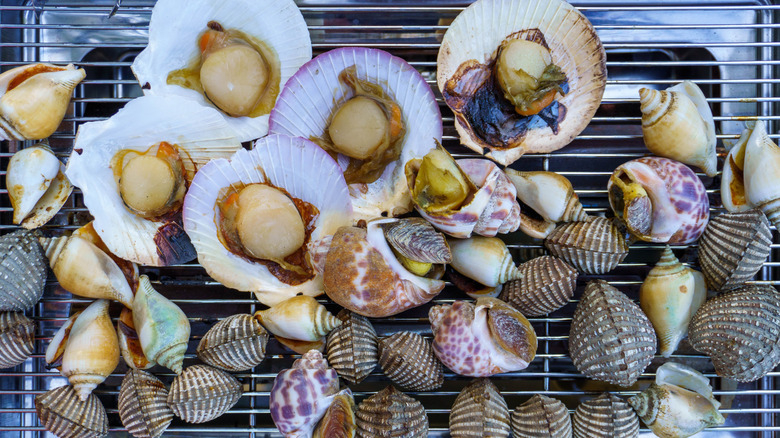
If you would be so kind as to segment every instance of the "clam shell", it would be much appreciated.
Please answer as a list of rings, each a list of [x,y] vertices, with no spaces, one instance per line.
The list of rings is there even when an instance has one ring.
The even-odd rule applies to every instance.
[[[780,362],[780,294],[771,286],[747,285],[711,299],[701,306],[691,321],[689,328],[689,340],[694,349],[708,355],[712,361],[718,375],[742,382],[755,381],[774,369]]]
[[[356,66],[358,79],[378,85],[400,106],[405,127],[401,155],[397,162],[388,164],[380,178],[371,184],[350,184],[350,194],[356,218],[369,219],[383,215],[396,216],[410,211],[413,206],[404,173],[404,166],[410,159],[422,157],[440,141],[442,136],[441,116],[434,95],[422,76],[405,61],[382,50],[358,47],[346,47],[328,51],[305,64],[286,84],[271,115],[269,132],[306,138],[322,136],[336,106],[352,97],[352,91],[338,80],[338,76],[345,68]],[[305,107],[309,111],[299,111]]]
[[[612,394],[604,393],[598,397],[581,403],[576,409],[572,419],[573,438],[635,438],[639,436],[639,418],[629,405],[621,398]]]
[[[48,391],[35,397],[35,408],[41,423],[48,431],[61,438],[96,438],[108,436],[108,421],[105,408],[95,394],[90,394],[83,402],[71,386],[63,386]]]
[[[173,381],[167,399],[168,404],[175,415],[185,421],[191,423],[201,423],[210,421],[222,415],[238,402],[243,392],[242,385],[235,377],[221,370],[205,365],[193,365],[183,370]]]
[[[420,402],[396,389],[391,385],[376,394],[367,398],[360,403],[356,412],[357,424],[357,438],[403,437],[405,438],[428,437],[428,420],[425,410]]]
[[[571,438],[572,434],[571,417],[567,408],[561,401],[537,393],[532,398],[520,405],[512,412],[511,417],[512,432],[515,438]]]
[[[382,226],[387,241],[393,249],[405,257],[420,262],[438,264],[445,264],[452,262],[452,254],[446,240],[442,234],[436,231],[430,223],[424,219],[418,218],[406,218],[396,222],[387,223]]]
[[[344,380],[353,385],[359,383],[374,370],[378,362],[378,350],[377,335],[373,327],[368,319],[345,309],[336,316],[344,322],[333,330],[327,337],[327,357],[330,364]]]
[[[487,378],[480,378],[472,381],[459,393],[450,411],[449,424],[450,435],[454,438],[508,437],[510,433],[509,418],[509,412],[506,402],[496,386]]]
[[[604,381],[626,387],[633,384],[651,361],[656,350],[656,336],[652,325],[640,308],[621,292],[601,279],[589,282],[577,306],[572,321],[569,342],[569,352],[575,366],[581,372],[590,378]]]
[[[560,225],[545,239],[544,244],[551,254],[564,260],[582,273],[591,274],[604,274],[614,269],[627,256],[629,249],[624,237],[610,220],[602,217],[594,217],[586,222],[573,222]]]
[[[124,378],[118,396],[118,408],[121,422],[135,438],[155,438],[161,436],[170,424],[173,417],[173,413],[167,402],[168,392],[163,383],[153,375],[145,371],[129,369]]]
[[[267,330],[277,336],[290,339],[311,342],[316,341],[324,337],[334,328],[343,323],[314,298],[306,295],[298,295],[281,302],[268,309],[256,312],[255,317]]]
[[[552,256],[540,256],[521,264],[518,268],[522,277],[505,284],[499,298],[517,308],[525,316],[540,316],[549,314],[567,304],[573,295],[578,275],[578,271],[562,260]]]
[[[350,389],[346,388],[338,393],[313,432],[312,438],[354,438],[356,432],[355,403]]]
[[[47,272],[47,266],[43,251],[39,242],[33,233],[25,230],[20,230],[0,237],[0,311],[26,311],[32,308],[43,295]]]
[[[493,237],[474,236],[468,239],[448,239],[452,253],[451,267],[460,273],[486,286],[495,287],[508,281],[518,279],[522,275],[515,263],[505,243],[501,239]]]
[[[42,143],[32,147],[20,150],[14,154],[8,164],[6,176],[6,185],[11,203],[14,208],[13,220],[15,224],[21,224],[24,228],[33,229],[43,225],[55,215],[66,201],[72,191],[72,186],[64,175],[65,167],[46,145]]]
[[[21,313],[11,312],[0,312],[0,369],[13,367],[22,363],[33,354],[35,346],[35,332],[36,326],[34,322]]]
[[[211,327],[198,344],[197,351],[198,358],[207,364],[228,371],[235,372],[248,370],[260,364],[265,357],[268,338],[268,333],[252,315],[246,314],[237,314],[226,318]]]
[[[417,333],[407,332],[399,332],[384,338],[381,338],[378,343],[379,363],[386,376],[402,389],[412,391],[428,391],[437,389],[442,386],[444,379],[443,366],[434,353],[430,342]]]

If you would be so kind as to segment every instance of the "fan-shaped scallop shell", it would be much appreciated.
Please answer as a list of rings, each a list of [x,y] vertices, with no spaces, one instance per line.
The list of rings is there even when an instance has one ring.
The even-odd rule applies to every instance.
[[[22,363],[31,356],[34,350],[35,332],[35,323],[23,314],[14,312],[0,312],[0,369],[13,367]]]
[[[444,381],[443,366],[434,353],[430,342],[417,333],[407,332],[399,332],[378,340],[379,363],[385,374],[389,378],[402,389],[412,391],[429,391],[440,388]]]
[[[691,321],[689,328],[689,339],[693,348],[708,355],[712,361],[718,375],[742,382],[755,381],[774,369],[780,362],[780,294],[771,286],[748,285],[718,296],[711,299],[701,306]]]
[[[222,415],[238,402],[243,392],[241,383],[235,377],[221,370],[205,365],[193,365],[183,370],[174,380],[170,388],[167,400],[169,405],[176,416],[189,423],[201,423],[210,421]]]
[[[108,421],[105,408],[95,394],[91,394],[83,402],[71,386],[63,386],[48,391],[35,397],[35,408],[41,423],[48,431],[61,438],[96,438],[108,436]]]
[[[524,263],[519,266],[522,278],[508,282],[504,286],[499,298],[515,307],[525,316],[541,316],[553,312],[568,303],[573,295],[578,275],[578,271],[562,260],[552,256],[540,256]]]
[[[571,438],[572,432],[571,417],[567,408],[561,401],[537,393],[530,399],[516,408],[511,415],[512,432],[515,438]]]
[[[327,357],[330,364],[344,380],[353,385],[359,383],[374,370],[378,362],[378,346],[377,335],[369,320],[362,316],[344,309],[337,316],[343,323],[331,331],[327,339]]]
[[[386,437],[421,438],[428,436],[428,420],[425,410],[419,401],[399,391],[390,385],[376,394],[367,398],[360,403],[356,413],[357,421],[357,438],[382,438]]]
[[[268,333],[252,315],[246,314],[237,314],[226,318],[213,326],[204,336],[199,343],[197,349],[197,355],[204,362],[209,365],[229,371],[235,372],[248,370],[260,364],[265,357],[268,338]]]
[[[589,274],[604,274],[615,268],[627,256],[629,249],[625,239],[616,226],[608,219],[601,217],[594,217],[586,222],[571,222],[560,225],[545,239],[544,244],[551,254],[562,259],[581,272]]]
[[[650,321],[640,308],[624,294],[601,279],[589,282],[577,306],[572,320],[569,343],[569,352],[575,366],[580,372],[593,379],[604,381],[626,387],[633,384],[651,361],[656,350],[656,335]]]
[[[42,247],[32,231],[20,230],[0,237],[0,311],[25,311],[31,309],[43,295],[48,267]]]
[[[626,401],[616,395],[605,393],[598,397],[581,403],[576,409],[572,420],[573,438],[635,438],[639,436],[639,418]]]
[[[496,386],[487,378],[478,378],[469,383],[458,395],[451,409],[449,420],[449,428],[452,438],[508,437],[510,433],[509,418],[509,412],[506,402]]]
[[[168,391],[162,381],[146,371],[129,369],[124,378],[118,396],[118,408],[121,422],[135,438],[155,438],[161,436],[170,424],[173,417],[173,413],[167,402]]]

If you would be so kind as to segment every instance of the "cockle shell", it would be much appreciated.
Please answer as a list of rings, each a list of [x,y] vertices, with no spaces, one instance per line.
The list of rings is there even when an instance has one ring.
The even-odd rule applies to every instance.
[[[628,254],[629,248],[623,236],[615,225],[608,219],[601,217],[593,217],[585,222],[573,222],[560,225],[545,239],[544,245],[552,255],[560,258],[582,273],[591,274],[603,274],[615,269]]]
[[[639,419],[636,414],[624,399],[613,394],[605,393],[598,397],[581,403],[576,409],[573,415],[572,422],[573,438],[637,438],[639,434]]]
[[[356,413],[357,423],[357,438],[383,438],[388,437],[423,438],[428,436],[428,418],[422,404],[417,400],[399,391],[394,386],[389,386],[379,392],[365,399],[359,405]]]
[[[646,146],[653,154],[679,161],[683,163],[701,168],[707,176],[714,177],[717,173],[717,163],[715,126],[711,110],[701,89],[693,82],[685,81],[662,91],[644,88],[639,90],[642,119],[643,138]]]
[[[516,188],[517,192],[517,198],[543,218],[545,222],[552,224],[563,222],[585,221],[588,216],[573,189],[571,182],[566,178],[554,172],[542,171],[530,171],[524,172],[509,168],[505,169],[506,175]],[[534,230],[530,230],[521,223],[520,227],[525,233],[538,238],[545,238],[547,234],[539,236],[534,235]]]
[[[268,309],[256,312],[254,316],[267,330],[277,336],[290,339],[305,341],[316,341],[327,335],[333,329],[343,322],[337,318],[313,297],[306,295],[301,295],[290,298],[275,305]]]
[[[670,357],[677,347],[682,339],[687,333],[690,320],[698,309],[706,301],[707,289],[703,275],[699,272],[682,265],[667,245],[660,259],[649,273],[640,288],[640,306],[654,327],[658,341],[658,352],[664,357]]]
[[[48,431],[61,438],[100,438],[108,435],[108,421],[105,408],[95,394],[89,394],[86,399],[82,400],[72,386],[62,386],[48,391],[35,397],[35,408],[41,423]]]
[[[353,385],[359,383],[374,370],[378,362],[378,342],[376,332],[368,319],[355,313],[344,309],[337,316],[343,323],[331,331],[327,339],[327,358],[330,364],[344,380]]]
[[[656,336],[651,323],[639,307],[626,296],[603,280],[594,280],[589,282],[578,304],[572,319],[569,341],[569,353],[576,368],[590,378],[604,381],[626,387],[632,385],[652,360],[656,349]]]
[[[190,333],[190,326],[188,318],[180,308],[162,295],[153,288],[147,276],[142,275],[133,305],[133,319],[145,356],[150,360],[168,368],[177,374],[181,373],[184,356],[187,349]]]
[[[710,220],[699,241],[699,263],[709,288],[718,291],[728,290],[741,285],[752,278],[761,269],[771,252],[772,235],[768,221],[763,213],[755,208],[744,212],[726,212]]]
[[[772,141],[767,132],[764,121],[757,120],[744,148],[744,189],[749,203],[761,209],[776,228],[780,228],[780,148]]]
[[[356,409],[351,390],[347,388],[337,393],[333,401],[326,411],[313,433],[312,438],[354,438],[357,428],[355,414]]]
[[[571,438],[572,434],[571,418],[565,405],[561,401],[537,393],[530,399],[516,408],[511,414],[512,433],[515,438]]]
[[[421,218],[405,218],[395,222],[391,222],[383,225],[384,235],[389,245],[402,256],[415,261],[436,264],[446,264],[452,262],[452,253],[444,236],[435,230],[429,222]]]
[[[460,273],[486,286],[495,287],[506,282],[520,278],[522,274],[516,265],[506,245],[500,238],[476,236],[467,239],[448,239],[452,254],[451,266]]]
[[[6,176],[6,185],[11,203],[14,209],[13,222],[29,229],[40,227],[54,217],[66,201],[72,191],[73,187],[65,176],[65,167],[46,145],[41,144],[18,151],[11,158],[8,164]]]
[[[22,363],[31,356],[35,348],[35,334],[36,326],[34,322],[21,313],[11,312],[0,312],[0,369],[9,368],[13,367]]]
[[[198,344],[197,351],[198,358],[207,364],[228,371],[235,372],[248,370],[260,364],[265,357],[268,338],[268,333],[252,315],[246,314],[237,314],[226,318],[211,327]]]
[[[496,386],[487,378],[478,378],[469,383],[458,395],[451,409],[449,419],[449,428],[452,438],[459,438],[508,437],[510,433],[509,418],[509,412],[506,402]]]
[[[168,391],[162,381],[146,371],[129,369],[122,382],[118,397],[118,408],[121,422],[135,438],[155,438],[161,436],[170,424],[173,417],[173,412],[167,403]]]
[[[167,402],[174,414],[186,422],[198,424],[210,421],[222,415],[238,402],[243,392],[242,385],[235,377],[221,370],[205,365],[194,365],[184,369],[172,382],[168,395]]]
[[[133,314],[131,308],[123,308],[117,323],[117,335],[122,356],[127,366],[133,369],[148,369],[156,365],[155,362],[146,357],[133,321]]]
[[[429,316],[434,336],[433,345],[434,352],[446,367],[458,374],[475,377],[486,377],[499,373],[521,370],[527,367],[536,354],[537,344],[536,334],[527,319],[518,311],[504,302],[494,298],[479,297],[474,304],[464,301],[457,301],[451,305],[446,304],[430,307]]]
[[[339,388],[338,376],[335,370],[328,368],[328,363],[319,351],[311,350],[294,362],[292,368],[283,370],[276,376],[270,394],[269,405],[271,416],[278,430],[286,437],[306,437],[311,435],[317,423],[321,419],[332,402]]]
[[[525,316],[541,316],[553,312],[568,303],[573,295],[578,275],[578,271],[562,260],[551,256],[540,256],[523,263],[518,268],[520,272],[521,278],[507,282],[501,292],[500,299],[515,307]]]
[[[0,311],[26,311],[30,309],[36,304],[43,294],[47,275],[47,267],[44,252],[35,234],[25,230],[19,230],[12,233],[0,236]]]
[[[438,389],[443,383],[444,379],[443,366],[434,353],[430,342],[417,333],[407,332],[399,332],[378,340],[379,363],[386,376],[402,389],[412,391],[428,391]]]
[[[691,169],[679,162],[665,158],[651,156],[637,159],[622,164],[615,170],[610,178],[607,188],[610,205],[616,216],[625,223],[630,233],[639,239],[645,241],[675,244],[688,244],[698,239],[709,219],[709,203],[705,187],[701,181]]]
[[[769,286],[747,285],[712,298],[702,305],[692,319],[689,328],[689,339],[693,348],[709,356],[718,375],[742,382],[755,381],[774,369],[780,362],[780,295],[775,288]]]

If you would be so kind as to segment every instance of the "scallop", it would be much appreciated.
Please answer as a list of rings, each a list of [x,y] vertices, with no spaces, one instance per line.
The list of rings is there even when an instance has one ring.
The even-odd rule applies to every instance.
[[[119,415],[122,423],[135,438],[155,438],[161,436],[171,423],[173,416],[173,412],[167,403],[168,391],[160,380],[148,372],[131,369],[126,373],[119,391],[118,402]]]
[[[517,438],[571,438],[572,434],[571,417],[567,408],[561,401],[541,394],[536,394],[527,401],[517,407],[511,414],[512,433]]]
[[[20,364],[27,360],[33,353],[35,346],[35,336],[36,326],[34,322],[21,313],[11,312],[0,312],[0,369],[10,368]]]
[[[344,323],[332,330],[327,339],[327,358],[330,364],[344,380],[353,385],[359,383],[374,370],[378,362],[378,344],[377,335],[373,327],[367,318],[344,309],[337,316]]]
[[[407,332],[399,332],[378,340],[379,363],[386,376],[402,389],[412,391],[428,391],[440,388],[444,380],[443,366],[434,353],[430,342],[417,333]]]
[[[616,268],[623,259],[627,256],[629,249],[625,239],[616,226],[608,219],[601,217],[594,217],[585,222],[571,222],[560,225],[544,240],[544,245],[552,255],[560,258],[582,273],[591,274],[604,274]]]
[[[47,266],[44,252],[34,233],[24,230],[20,230],[0,236],[0,311],[26,311],[30,309],[39,301],[43,294],[47,275]]]
[[[572,419],[573,438],[637,438],[639,434],[639,419],[634,411],[624,399],[613,394],[605,393],[598,397],[581,403],[576,409]]]
[[[96,438],[108,436],[108,420],[104,406],[94,394],[90,394],[85,400],[81,399],[72,386],[62,386],[35,396],[35,408],[41,423],[48,431],[61,438]]]
[[[207,364],[230,372],[246,371],[260,364],[265,357],[268,338],[268,333],[252,315],[246,314],[237,314],[226,318],[211,327],[198,344],[197,357]]]
[[[458,395],[450,411],[449,424],[450,435],[454,438],[508,437],[510,433],[509,418],[509,412],[506,402],[496,386],[488,378],[478,378],[469,383]]]
[[[235,377],[221,370],[205,365],[194,365],[184,369],[174,380],[169,391],[167,401],[174,414],[186,422],[198,424],[210,421],[221,416],[237,403],[243,392],[242,385]]]
[[[515,307],[525,316],[542,316],[554,312],[569,302],[573,295],[578,275],[577,270],[562,260],[552,256],[540,256],[523,263],[518,268],[521,275],[520,279],[513,280],[505,284],[501,292],[500,299]]]
[[[389,386],[362,401],[359,405],[356,413],[357,423],[357,438],[381,438],[388,437],[420,438],[427,437],[429,424],[425,410],[419,401],[399,391],[394,386]]]

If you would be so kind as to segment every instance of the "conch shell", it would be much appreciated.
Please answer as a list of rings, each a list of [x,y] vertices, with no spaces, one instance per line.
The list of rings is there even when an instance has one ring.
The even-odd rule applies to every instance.
[[[745,146],[744,157],[744,186],[747,199],[750,204],[759,208],[764,212],[769,220],[775,227],[780,229],[780,148],[768,136],[764,121],[755,121],[755,125]]]
[[[255,317],[268,331],[279,337],[302,341],[317,341],[324,337],[334,328],[340,325],[342,321],[338,319],[313,297],[306,295],[298,295],[283,301],[268,309],[256,312]]]
[[[354,438],[356,431],[356,421],[355,414],[356,408],[351,390],[347,388],[338,392],[313,433],[312,438]]]
[[[9,162],[6,175],[6,185],[11,203],[14,209],[13,222],[29,229],[40,227],[54,217],[71,194],[73,187],[65,175],[65,167],[46,145],[41,143],[30,148],[23,149],[15,153]]]
[[[136,331],[133,319],[133,311],[129,308],[123,308],[117,323],[117,334],[121,353],[124,360],[129,368],[142,370],[149,369],[157,364],[153,361],[149,360],[145,355],[139,337],[138,332]]]
[[[746,127],[741,134],[738,140],[731,148],[726,158],[723,166],[720,189],[722,205],[730,212],[737,212],[746,211],[755,207],[747,198],[744,179],[745,173],[745,158],[746,146],[756,128],[756,123],[747,122]],[[759,129],[765,129],[763,121]]]
[[[515,264],[506,244],[500,239],[495,237],[487,237],[475,236],[468,239],[448,239],[452,254],[452,267],[460,273],[486,286],[495,287],[502,284],[522,277],[521,272]]]

